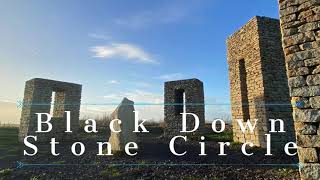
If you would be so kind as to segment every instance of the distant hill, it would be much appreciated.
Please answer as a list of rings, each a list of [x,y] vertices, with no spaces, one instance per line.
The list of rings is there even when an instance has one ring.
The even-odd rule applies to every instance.
[[[19,124],[20,122],[20,117],[21,109],[16,107],[18,106],[14,103],[10,102],[6,102],[0,101],[0,122],[1,124],[5,123],[14,124]]]

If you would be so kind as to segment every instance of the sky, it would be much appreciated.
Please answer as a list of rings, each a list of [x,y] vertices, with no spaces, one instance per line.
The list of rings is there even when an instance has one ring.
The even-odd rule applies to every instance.
[[[256,15],[278,18],[278,6],[276,0],[248,0],[236,1],[214,0],[161,0],[156,1],[144,0],[135,1],[127,0],[103,0],[81,1],[72,0],[38,1],[7,0],[0,3],[0,63],[0,81],[2,85],[0,89],[0,101],[14,103],[23,99],[24,85],[27,80],[34,78],[40,78],[51,79],[82,84],[82,102],[89,104],[119,103],[124,96],[136,102],[163,103],[163,86],[165,81],[194,78],[200,79],[204,84],[206,103],[226,104],[230,103],[229,96],[228,68],[226,61],[226,39]],[[162,119],[163,113],[161,106],[136,106],[145,118]],[[229,106],[222,105],[206,106],[207,119],[226,116],[230,113]],[[112,112],[113,106],[83,106],[81,108],[81,115],[93,115]]]

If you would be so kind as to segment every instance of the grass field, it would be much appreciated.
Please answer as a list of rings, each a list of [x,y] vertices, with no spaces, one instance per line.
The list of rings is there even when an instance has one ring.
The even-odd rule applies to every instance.
[[[1,162],[5,163],[12,162],[20,156],[21,147],[21,143],[18,142],[18,128],[0,128],[0,162]]]

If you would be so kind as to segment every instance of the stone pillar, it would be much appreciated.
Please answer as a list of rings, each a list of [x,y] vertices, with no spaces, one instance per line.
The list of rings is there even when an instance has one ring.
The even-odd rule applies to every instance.
[[[292,116],[292,112],[285,68],[284,54],[281,45],[281,36],[279,20],[265,17],[256,16],[240,29],[228,38],[227,44],[231,100],[232,121],[233,129],[233,138],[235,142],[251,142],[257,146],[266,147],[266,138],[265,134],[268,134],[270,130],[270,123],[269,119],[283,119],[286,133],[270,133],[273,147],[282,150],[285,143],[295,140]],[[240,128],[237,121],[239,118],[245,123],[249,119],[253,122],[254,118],[258,120],[254,133],[249,132],[243,133]]]
[[[47,141],[54,137],[58,140],[66,140],[71,139],[75,137],[79,129],[79,118],[80,108],[81,92],[82,86],[78,84],[57,81],[37,78],[30,80],[26,82],[25,87],[24,97],[22,110],[21,115],[19,133],[19,141],[23,142],[24,137],[29,135],[33,135],[37,136],[38,141]],[[50,121],[54,127],[50,133],[36,133],[37,127],[37,115],[34,113],[50,113],[51,108],[53,108],[52,120]],[[72,133],[65,133],[66,129],[66,115],[65,111],[70,111],[71,119],[71,127]],[[55,92],[55,96],[53,102],[52,99],[53,92]],[[47,126],[43,125],[45,131],[47,128]],[[52,107],[52,103],[54,103],[53,107]]]
[[[111,131],[111,134],[109,138],[109,142],[111,145],[112,152],[123,151],[125,150],[125,147],[127,143],[131,142],[135,142],[137,141],[137,137],[136,133],[132,132],[135,130],[135,115],[133,111],[135,111],[134,106],[134,102],[126,98],[125,97],[122,101],[111,115],[111,120],[117,119],[121,120],[121,123],[115,122],[114,125],[114,129],[117,131],[122,131],[120,132],[115,132]]]
[[[182,129],[182,116],[180,113],[184,112],[196,114],[199,118],[200,123],[199,128],[195,133],[200,133],[204,129],[205,123],[205,116],[204,95],[203,84],[200,80],[196,79],[190,79],[186,80],[182,80],[165,82],[164,91],[165,92],[164,99],[165,106],[164,107],[164,118],[166,125],[165,132],[165,136],[169,138],[181,134],[180,132]],[[192,130],[194,127],[194,119],[191,115],[187,115],[187,130]],[[182,105],[185,104],[185,107]]]
[[[301,164],[300,169],[301,179],[320,179],[320,163],[319,159],[320,145],[320,131],[319,127],[320,117],[320,34],[320,0],[279,0],[280,17],[282,36],[282,44],[285,54],[287,73],[291,99],[293,107],[293,111],[298,149],[299,160]]]

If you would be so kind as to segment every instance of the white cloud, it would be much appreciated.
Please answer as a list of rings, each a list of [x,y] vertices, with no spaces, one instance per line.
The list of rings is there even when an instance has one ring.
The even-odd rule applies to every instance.
[[[103,96],[104,99],[114,101],[119,101],[120,103],[120,100],[124,97],[118,94],[110,94],[108,95]]]
[[[91,38],[103,40],[110,40],[111,38],[111,36],[106,35],[102,34],[90,33],[87,35]]]
[[[119,81],[115,80],[112,80],[108,81],[108,84],[119,84]]]
[[[141,48],[135,45],[124,43],[111,43],[110,45],[100,46],[96,46],[91,48],[90,51],[94,53],[94,57],[99,58],[103,58],[108,59],[117,57],[119,58],[123,58],[141,63],[151,63],[153,64],[158,63],[152,56]]]
[[[114,19],[115,24],[127,27],[136,29],[144,27],[153,24],[167,24],[181,21],[183,19],[188,15],[189,11],[189,7],[187,7],[183,4],[178,4],[180,5],[175,6],[170,3],[170,5],[166,6],[156,9],[139,12],[135,14],[130,15],[129,17],[125,17],[119,18]]]
[[[173,80],[177,80],[185,78],[185,75],[180,73],[174,73],[170,74],[164,74],[157,77],[155,78],[158,79],[164,80],[166,81]]]

